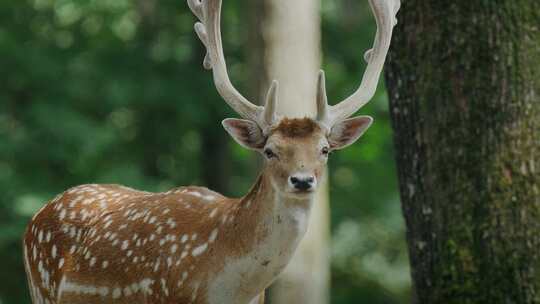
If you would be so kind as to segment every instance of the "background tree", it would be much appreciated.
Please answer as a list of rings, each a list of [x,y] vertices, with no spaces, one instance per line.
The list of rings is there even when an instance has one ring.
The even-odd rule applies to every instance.
[[[390,89],[391,110],[403,208],[407,226],[407,236],[417,303],[537,303],[540,290],[540,225],[540,175],[538,171],[540,160],[540,2],[524,0],[480,1],[424,1],[411,0],[403,2],[387,71],[387,83]]]
[[[291,1],[285,0],[264,0],[251,4],[251,11],[256,12],[252,22],[252,43],[253,47],[252,64],[255,69],[257,94],[261,100],[269,85],[269,80],[276,79],[280,82],[278,112],[282,115],[293,117],[313,116],[315,112],[316,78],[320,65],[320,6],[318,1],[306,0]],[[286,303],[299,303],[321,304],[328,303],[329,297],[330,272],[328,189],[325,180],[317,193],[307,232],[291,262],[270,290],[269,302],[277,304]]]

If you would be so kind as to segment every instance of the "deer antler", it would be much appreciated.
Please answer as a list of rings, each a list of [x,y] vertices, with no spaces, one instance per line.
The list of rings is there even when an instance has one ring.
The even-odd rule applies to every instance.
[[[368,102],[374,96],[389,48],[392,34],[393,28],[397,23],[396,15],[400,7],[400,0],[369,0],[370,5],[376,19],[377,27],[377,32],[373,48],[365,53],[364,58],[368,64],[360,85],[356,92],[341,102],[333,106],[328,105],[326,92],[324,71],[321,71],[319,75],[317,105],[318,111],[317,118],[319,122],[329,130],[335,123],[343,120],[352,115]]]
[[[192,11],[200,21],[195,24],[195,30],[199,38],[205,46],[207,51],[203,64],[204,68],[212,70],[215,85],[222,98],[241,116],[257,123],[265,133],[274,122],[277,97],[278,82],[274,81],[268,93],[265,107],[255,105],[249,101],[236,90],[229,79],[221,38],[221,29],[220,25],[222,0],[188,0],[188,5]]]

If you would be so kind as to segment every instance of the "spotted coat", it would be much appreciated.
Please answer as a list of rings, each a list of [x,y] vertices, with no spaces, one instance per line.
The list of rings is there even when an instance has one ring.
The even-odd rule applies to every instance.
[[[262,176],[250,193],[242,199],[230,199],[208,189],[199,187],[182,187],[162,193],[143,192],[117,185],[84,185],[73,188],[56,197],[39,211],[28,226],[24,238],[25,265],[32,299],[34,304],[93,303],[135,303],[230,304],[259,302],[257,295],[267,287],[278,273],[285,267],[305,230],[305,219],[308,215],[308,204],[298,210],[298,203],[279,199]]]

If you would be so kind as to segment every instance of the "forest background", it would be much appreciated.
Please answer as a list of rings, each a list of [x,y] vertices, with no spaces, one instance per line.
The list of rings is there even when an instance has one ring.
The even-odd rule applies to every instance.
[[[230,139],[220,125],[222,119],[235,116],[216,93],[209,73],[200,66],[205,51],[192,31],[195,20],[184,1],[172,0],[153,1],[103,0],[2,0],[0,8],[0,304],[29,303],[21,251],[21,236],[30,217],[48,200],[71,186],[88,183],[114,183],[151,191],[162,191],[180,185],[204,185],[230,196],[245,194],[257,175],[257,156],[241,148]],[[381,85],[374,99],[361,113],[375,117],[375,123],[358,144],[332,155],[329,165],[331,223],[331,303],[409,303],[410,279],[403,221],[400,208],[386,89]],[[323,68],[327,71],[328,92],[334,101],[345,97],[357,87],[365,65],[360,56],[373,42],[375,27],[367,1],[345,0],[321,0]],[[224,4],[223,39],[232,80],[246,96],[255,100],[254,82],[257,72],[250,64],[250,18],[252,14],[248,0],[227,0]]]

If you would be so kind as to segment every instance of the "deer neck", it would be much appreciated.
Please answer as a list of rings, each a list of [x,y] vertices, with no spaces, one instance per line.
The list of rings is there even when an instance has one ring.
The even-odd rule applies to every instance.
[[[289,249],[294,250],[303,236],[307,228],[308,219],[313,199],[313,195],[302,197],[296,197],[287,195],[276,189],[267,175],[263,172],[249,193],[239,203],[244,207],[239,210],[245,209],[245,216],[249,216],[256,221],[250,230],[255,229],[258,238],[265,241],[264,247],[274,248],[276,252],[279,250]]]
[[[264,170],[248,194],[237,202],[238,206],[232,233],[234,239],[230,240],[236,250],[242,251],[227,259],[223,273],[215,279],[210,303],[225,303],[222,299],[227,296],[221,290],[238,289],[242,291],[233,302],[238,303],[255,296],[257,292],[266,288],[285,267],[292,257],[294,252],[305,233],[313,197],[296,198],[284,195],[273,186]]]

